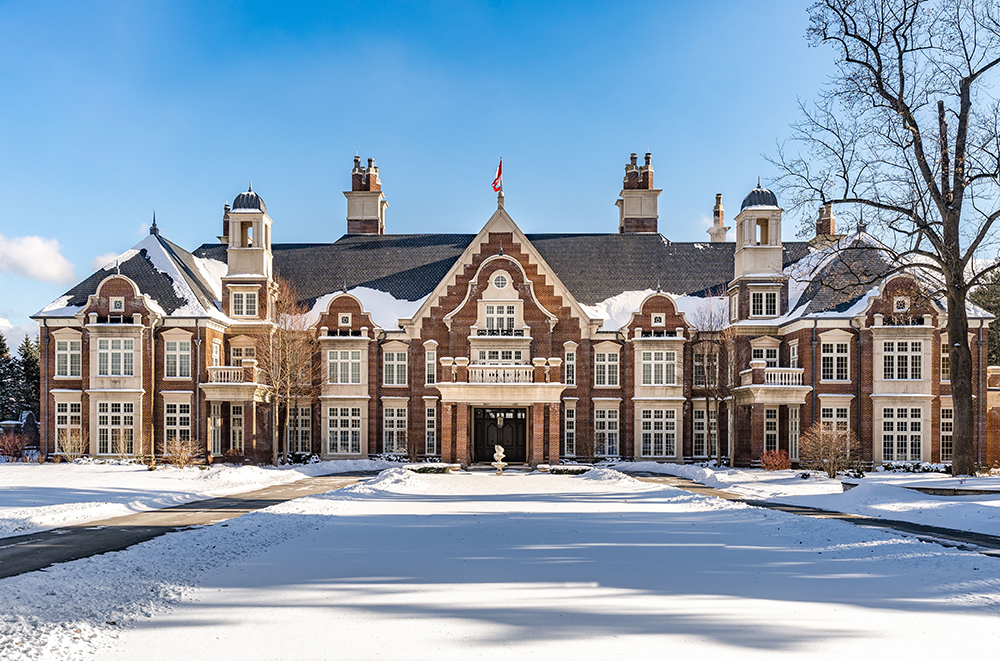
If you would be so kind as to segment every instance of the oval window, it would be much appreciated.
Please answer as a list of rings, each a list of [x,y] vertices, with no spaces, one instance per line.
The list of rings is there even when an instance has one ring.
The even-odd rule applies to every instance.
[[[497,275],[494,279],[493,283],[496,289],[504,289],[507,285],[507,278],[503,275]]]

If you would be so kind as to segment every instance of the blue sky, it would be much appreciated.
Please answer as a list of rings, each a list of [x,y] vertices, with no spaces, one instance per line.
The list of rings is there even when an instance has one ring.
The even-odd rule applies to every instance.
[[[797,116],[797,100],[813,98],[832,67],[832,53],[806,45],[807,3],[726,1],[639,3],[488,1],[443,3],[91,2],[8,2],[0,5],[0,294],[0,327],[15,336],[32,314],[92,272],[95,257],[125,251],[143,237],[155,207],[162,235],[191,250],[220,232],[222,206],[253,181],[273,217],[275,242],[333,242],[346,230],[344,195],[354,154],[376,158],[388,202],[387,232],[476,232],[497,204],[490,186],[498,157],[504,157],[506,208],[525,231],[617,231],[616,201],[628,153],[651,151],[660,198],[660,232],[676,241],[704,240],[716,192],[722,192],[729,219],[760,174],[765,181],[774,173],[761,154],[772,153]],[[800,219],[789,218],[783,233],[792,239]]]

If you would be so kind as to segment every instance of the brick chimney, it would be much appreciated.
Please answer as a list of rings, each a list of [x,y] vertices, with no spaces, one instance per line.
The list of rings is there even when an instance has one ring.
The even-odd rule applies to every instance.
[[[832,204],[827,203],[820,208],[816,224],[816,236],[810,240],[810,244],[819,249],[827,247],[842,239],[845,235],[836,233],[835,224],[835,217],[832,210]]]
[[[227,202],[224,206],[223,223],[223,231],[222,235],[218,237],[221,243],[228,246],[229,240],[230,212],[231,208]]]
[[[616,204],[619,208],[619,233],[656,233],[658,220],[657,199],[662,190],[653,188],[653,168],[651,164],[651,153],[645,153],[644,165],[638,166],[636,153],[631,153],[630,162],[626,164],[622,190]]]
[[[388,206],[381,189],[381,183],[378,169],[373,158],[368,158],[367,168],[362,168],[360,156],[355,156],[351,177],[351,191],[344,191],[348,201],[347,230],[348,234],[375,234],[380,235],[385,233],[384,220],[385,210]]]
[[[729,227],[724,226],[724,208],[722,204],[722,193],[717,193],[716,200],[713,210],[713,226],[706,231],[710,234],[711,242],[725,242]]]

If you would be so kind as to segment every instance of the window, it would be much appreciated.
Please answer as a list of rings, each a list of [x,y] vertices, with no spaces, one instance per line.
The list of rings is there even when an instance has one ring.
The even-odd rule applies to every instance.
[[[425,423],[425,455],[434,455],[438,454],[437,443],[437,435],[436,408],[426,408]]]
[[[230,449],[238,452],[242,452],[244,447],[243,422],[243,405],[230,405]]]
[[[217,342],[213,342],[212,347],[212,366],[221,366],[221,343]]]
[[[717,411],[702,409],[693,409],[693,455],[701,457],[717,451]]]
[[[941,345],[940,372],[940,381],[950,381],[950,346],[948,342],[943,342]]]
[[[922,408],[882,408],[883,426],[883,461],[917,461],[921,460],[922,444]]]
[[[134,450],[133,445],[134,405],[130,402],[99,402],[98,407],[98,422],[97,429],[98,435],[97,454],[132,454]]]
[[[494,278],[493,283],[496,289],[504,289],[508,283],[507,278],[503,275],[498,275]]]
[[[232,315],[239,317],[257,317],[257,293],[234,292],[232,295]]]
[[[209,427],[210,437],[210,450],[213,455],[222,455],[222,409],[221,402],[212,402],[210,409]]]
[[[893,307],[894,312],[905,312],[909,310],[910,306],[910,302],[908,297],[895,297]]]
[[[167,403],[165,406],[164,426],[165,430],[165,442],[169,444],[173,441],[179,441],[186,444],[190,441],[191,408],[190,404]]]
[[[437,358],[435,349],[429,349],[425,351],[425,384],[432,385],[436,383]]]
[[[487,330],[508,331],[513,331],[514,327],[515,309],[515,305],[491,305],[485,305],[486,325]]]
[[[848,352],[849,352],[848,343],[822,343],[821,348],[821,379],[825,381],[849,381]]]
[[[778,367],[778,348],[752,348],[752,360],[764,360],[766,363],[766,367]]]
[[[82,442],[81,427],[81,404],[76,402],[72,403],[61,402],[56,404],[56,430],[57,452],[76,451],[80,451]]]
[[[575,409],[567,407],[565,410],[564,421],[564,450],[563,454],[566,456],[575,456]]]
[[[762,292],[756,291],[751,293],[751,316],[758,317],[772,317],[777,316],[777,292]]]
[[[777,437],[778,439],[778,409],[774,408],[765,408],[764,451],[776,451],[778,448]]]
[[[338,325],[342,327],[346,326],[350,326],[352,322],[352,315],[349,313],[338,313]]]
[[[191,349],[190,342],[186,341],[165,341],[165,376],[169,378],[191,378]]]
[[[296,407],[292,406],[289,411],[289,418],[288,427],[286,431],[286,438],[290,452],[297,453],[312,453],[311,424],[311,407]]]
[[[714,353],[695,353],[693,357],[693,385],[697,387],[713,386],[718,384],[718,354]]]
[[[676,384],[675,366],[676,356],[675,352],[655,351],[642,351],[641,356],[641,363],[642,385],[672,385]],[[614,355],[617,360],[617,354],[607,354]],[[617,364],[615,368],[617,376]]]
[[[789,450],[789,458],[793,461],[799,461],[800,413],[800,409],[796,406],[790,406],[789,411],[788,444]]]
[[[361,383],[361,350],[328,350],[328,383],[345,385]]]
[[[56,376],[65,377],[81,377],[81,340],[58,340],[56,343]]]
[[[789,367],[794,368],[799,368],[798,349],[798,344],[794,343],[789,345]]]
[[[332,407],[327,409],[328,417],[328,439],[327,454],[359,454],[361,450],[361,407]]]
[[[887,341],[883,343],[883,380],[920,380],[922,376],[922,357],[923,345],[922,341],[901,341],[895,342]]]
[[[676,449],[676,410],[644,409],[641,412],[641,450],[642,456],[656,457],[661,456],[674,456]]]
[[[821,407],[821,426],[824,431],[831,431],[835,429],[839,432],[846,432],[849,428],[849,409],[846,407]]]
[[[576,355],[574,351],[565,351],[564,370],[565,375],[564,378],[564,383],[567,385],[575,385],[576,381],[575,377],[576,373],[576,363],[575,359]]]
[[[738,319],[739,312],[738,301],[739,303],[738,294],[735,293],[730,296],[730,321]]]
[[[407,408],[384,408],[383,413],[383,452],[403,454],[407,452]]]
[[[231,366],[241,366],[243,358],[252,359],[255,357],[255,347],[231,347]]]
[[[485,364],[524,364],[522,358],[523,354],[521,350],[480,350],[478,353],[478,363]]]
[[[407,386],[407,352],[386,352],[383,357],[384,365],[384,385]]]
[[[617,409],[595,409],[594,413],[595,419],[595,454],[602,456],[618,456],[618,439],[619,421]]]
[[[951,461],[953,458],[953,439],[954,421],[952,408],[941,408],[940,437],[940,461]]]
[[[656,327],[665,326],[665,315],[661,313],[653,313],[651,316],[651,322],[652,326]]]
[[[134,340],[128,339],[103,339],[98,341],[98,376],[134,376],[134,356],[133,352],[134,346]]]
[[[595,353],[595,386],[618,386],[618,366],[619,358],[618,353]]]
[[[125,308],[124,301],[124,297],[110,297],[109,302],[109,306],[110,312],[119,314],[123,313]]]

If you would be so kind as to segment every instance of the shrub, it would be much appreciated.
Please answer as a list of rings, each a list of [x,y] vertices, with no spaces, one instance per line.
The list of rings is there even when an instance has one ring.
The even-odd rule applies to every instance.
[[[800,464],[805,467],[826,473],[830,478],[834,478],[841,472],[860,468],[860,446],[857,436],[850,429],[841,429],[831,426],[824,427],[821,423],[816,423],[803,432],[799,439],[800,457]]]
[[[787,453],[783,450],[774,450],[765,452],[761,456],[761,468],[767,471],[774,471],[790,469],[791,465],[791,461]]]
[[[8,462],[23,459],[25,449],[28,445],[29,439],[27,435],[18,433],[4,433],[0,432],[0,457]]]
[[[180,468],[186,467],[192,464],[198,453],[194,445],[190,440],[184,441],[177,438],[172,438],[165,443],[163,456],[164,460],[171,464]]]
[[[73,462],[80,458],[84,454],[86,447],[81,435],[72,434],[67,437],[57,441],[57,445],[59,452],[61,452],[66,461]]]

